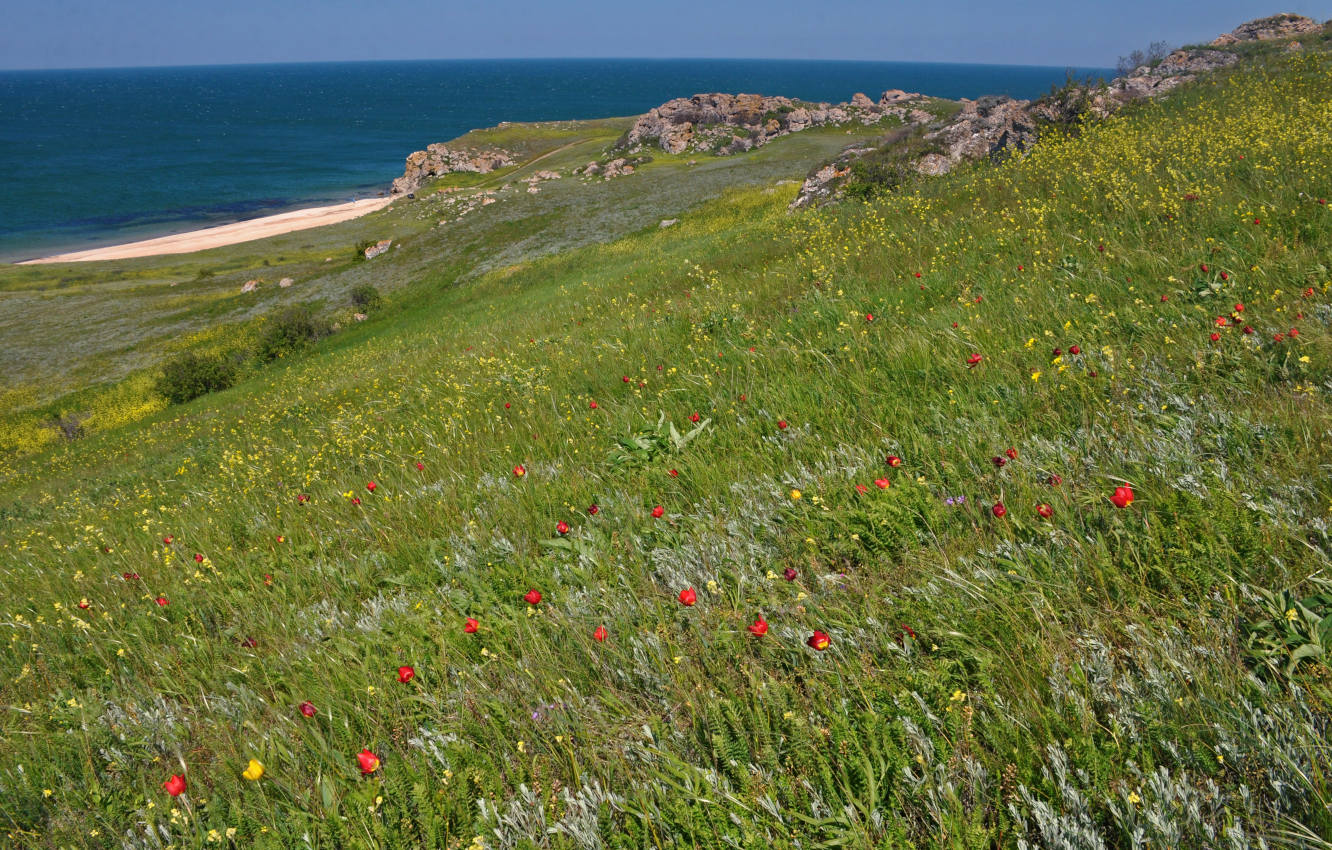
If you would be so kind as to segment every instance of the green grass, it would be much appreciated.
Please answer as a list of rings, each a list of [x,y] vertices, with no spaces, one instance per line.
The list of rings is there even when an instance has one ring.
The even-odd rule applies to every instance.
[[[788,215],[796,178],[848,137],[802,132],[746,156],[659,164],[602,184],[564,178],[436,229],[431,198],[346,230],[401,227],[402,248],[329,277],[385,285],[386,310],[221,392],[28,455],[10,454],[0,467],[1,833],[16,846],[470,847],[938,847],[1327,846],[1329,673],[1325,656],[1250,666],[1248,634],[1303,628],[1272,600],[1312,598],[1331,554],[1332,213],[1327,206],[1332,63],[1323,54],[1268,59],[1040,145],[1025,156],[906,186],[873,202]],[[703,426],[687,444],[657,430],[661,413],[682,433]],[[173,801],[160,784],[183,772],[191,788]],[[355,764],[362,747],[383,759],[368,777]],[[1127,481],[1137,500],[1121,510],[1108,497]],[[267,767],[258,783],[240,777],[252,757]],[[823,653],[805,645],[815,629],[832,637]]]

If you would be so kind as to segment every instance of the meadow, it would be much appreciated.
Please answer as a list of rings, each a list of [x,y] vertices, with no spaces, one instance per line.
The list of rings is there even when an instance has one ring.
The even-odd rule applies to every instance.
[[[144,351],[72,353],[90,387],[46,391],[38,353],[0,460],[0,840],[16,847],[863,848],[1332,847],[1331,710],[1332,326],[1332,57],[1312,51],[1266,54],[1152,103],[1048,137],[1024,155],[917,182],[872,200],[790,214],[792,167],[846,144],[844,133],[801,134],[736,160],[658,161],[584,202],[569,177],[455,232],[418,204],[314,234],[171,261],[139,260],[82,269],[5,270],[0,289],[32,292],[79,273],[91,299],[114,300],[97,276],[144,279],[144,299],[221,258],[236,265],[223,285],[204,275],[193,341],[172,324],[141,325],[150,350],[239,349],[284,297],[337,299],[354,282],[380,284],[387,304],[302,354],[250,369],[238,385],[179,406],[152,401]],[[308,274],[333,248],[371,231],[404,239],[404,248],[360,264],[344,252],[315,284],[237,301],[233,279],[301,244]],[[77,439],[21,438],[54,412],[91,397],[124,399],[123,413]]]

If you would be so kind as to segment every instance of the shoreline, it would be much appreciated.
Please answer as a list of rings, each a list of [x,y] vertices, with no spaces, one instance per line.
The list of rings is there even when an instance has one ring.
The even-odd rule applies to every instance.
[[[332,205],[303,209],[160,237],[91,249],[58,254],[19,262],[13,265],[29,265],[68,262],[80,262],[137,258],[162,255],[191,253],[270,237],[350,220],[388,206],[398,196],[385,196]]]

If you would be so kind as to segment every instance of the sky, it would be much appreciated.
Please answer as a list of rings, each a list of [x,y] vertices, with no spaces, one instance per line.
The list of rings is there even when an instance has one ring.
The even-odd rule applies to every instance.
[[[850,59],[1112,67],[1119,56],[1161,39],[1174,45],[1206,41],[1244,21],[1286,10],[1324,21],[1332,17],[1332,0],[1211,0],[932,0],[670,0],[664,3],[637,3],[630,0],[199,0],[0,0],[0,69],[22,69],[367,60],[577,57]]]

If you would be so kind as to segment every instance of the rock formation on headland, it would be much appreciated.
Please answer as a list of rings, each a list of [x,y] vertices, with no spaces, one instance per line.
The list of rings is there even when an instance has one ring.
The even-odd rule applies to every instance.
[[[654,108],[639,118],[633,126],[614,146],[617,150],[639,150],[653,146],[674,154],[690,151],[700,151],[726,155],[750,150],[781,136],[813,127],[851,123],[874,124],[888,117],[896,117],[907,123],[924,123],[934,117],[919,107],[927,99],[920,95],[893,90],[886,92],[877,102],[858,92],[848,104],[810,103],[789,98],[746,94],[709,93],[674,99]]]
[[[455,172],[488,173],[496,169],[513,165],[516,160],[510,152],[497,148],[481,150],[473,149],[452,149],[442,143],[435,143],[428,146],[425,150],[415,151],[407,157],[405,171],[402,177],[395,179],[392,185],[392,194],[403,194],[413,192],[428,179]]]
[[[1108,83],[1070,86],[1033,102],[997,95],[961,101],[961,109],[947,122],[937,118],[939,100],[899,90],[887,90],[876,101],[859,92],[848,102],[835,104],[807,102],[775,95],[709,93],[671,100],[644,113],[606,153],[607,158],[571,172],[582,177],[606,179],[633,174],[636,166],[651,160],[646,152],[656,148],[671,154],[698,152],[723,156],[751,150],[782,136],[820,126],[892,124],[896,132],[881,144],[850,148],[809,175],[792,207],[808,206],[836,197],[859,159],[881,154],[891,145],[903,146],[913,172],[931,175],[944,174],[962,162],[1024,150],[1035,142],[1042,126],[1069,124],[1083,116],[1106,117],[1135,100],[1158,97],[1204,73],[1236,63],[1240,57],[1226,48],[1241,43],[1287,39],[1292,50],[1301,46],[1294,38],[1322,33],[1327,26],[1301,15],[1281,14],[1248,22],[1213,40],[1210,47],[1177,49],[1155,64],[1142,66]],[[393,182],[392,194],[411,193],[432,178],[456,172],[486,173],[517,164],[517,156],[501,148],[452,148],[439,142],[408,156],[404,174]],[[526,179],[528,193],[539,193],[539,183],[559,176],[546,170]]]

